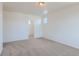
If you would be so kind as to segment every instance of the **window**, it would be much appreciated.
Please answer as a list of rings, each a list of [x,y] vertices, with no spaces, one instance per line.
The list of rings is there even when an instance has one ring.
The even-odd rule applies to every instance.
[[[37,22],[39,24],[41,24],[41,19],[38,19]]]
[[[27,17],[28,21],[28,24],[31,24],[31,16],[29,16]]]
[[[47,24],[48,22],[48,18],[46,16],[43,21],[44,24]]]
[[[28,24],[31,24],[31,20],[28,20]]]

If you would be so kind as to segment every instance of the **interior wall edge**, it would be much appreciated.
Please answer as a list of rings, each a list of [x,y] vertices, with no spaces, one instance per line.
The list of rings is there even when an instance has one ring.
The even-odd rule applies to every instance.
[[[4,3],[0,2],[0,55],[3,49],[3,4]]]
[[[0,48],[0,56],[1,54],[3,49],[4,48]],[[2,47],[2,45],[0,46],[1,47]]]

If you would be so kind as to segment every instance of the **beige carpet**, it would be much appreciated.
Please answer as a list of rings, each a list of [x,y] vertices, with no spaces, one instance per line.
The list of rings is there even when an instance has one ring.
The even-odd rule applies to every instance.
[[[64,45],[50,40],[44,39],[37,39],[29,38],[31,39],[20,41],[12,42],[4,44],[3,53],[2,51],[2,56],[79,56],[79,49],[77,49]]]

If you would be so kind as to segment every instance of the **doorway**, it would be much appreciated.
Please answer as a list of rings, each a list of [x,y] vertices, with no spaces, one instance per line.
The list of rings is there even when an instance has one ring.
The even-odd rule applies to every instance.
[[[41,19],[37,18],[39,19],[32,20],[32,19],[28,21],[29,27],[29,38],[39,38],[43,36],[42,27],[42,23]]]
[[[30,20],[29,21],[29,38],[34,38],[34,22]]]

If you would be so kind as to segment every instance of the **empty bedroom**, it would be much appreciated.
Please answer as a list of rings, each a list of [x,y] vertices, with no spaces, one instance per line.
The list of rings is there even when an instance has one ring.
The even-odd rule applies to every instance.
[[[1,51],[0,55],[3,56],[79,56],[79,3],[77,2],[2,2],[4,3],[0,3],[0,13],[3,13],[1,14],[0,15],[0,19],[2,19],[3,23],[3,38],[2,41],[0,37],[0,43],[1,47],[0,45],[0,53]],[[3,16],[3,20],[1,17]],[[0,27],[1,25],[2,23],[0,23]],[[1,33],[0,36],[1,38]]]

